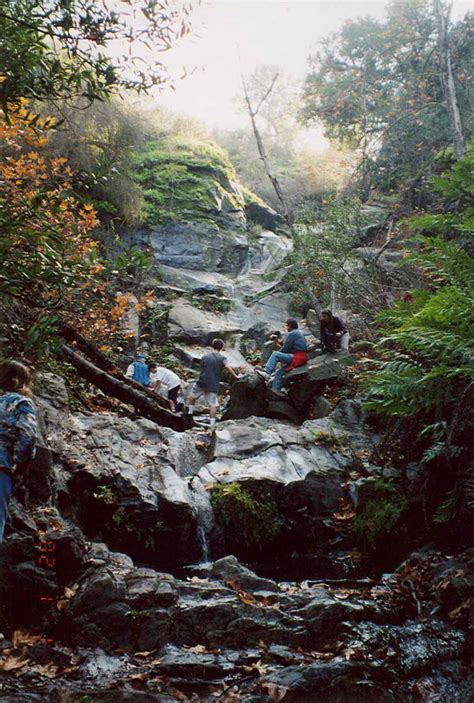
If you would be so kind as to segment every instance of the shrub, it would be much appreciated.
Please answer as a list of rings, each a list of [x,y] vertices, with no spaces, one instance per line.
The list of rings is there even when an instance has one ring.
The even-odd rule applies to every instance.
[[[378,550],[385,547],[387,538],[397,537],[401,531],[401,519],[408,507],[408,502],[392,485],[384,481],[376,481],[370,495],[363,503],[359,513],[352,522],[352,528],[356,535],[368,546]]]
[[[225,485],[220,484],[212,488],[211,497],[211,503],[215,513],[217,524],[222,527],[227,548],[238,550],[245,548],[262,551],[270,546],[279,533],[281,528],[278,506],[268,493],[255,497],[238,482]]]

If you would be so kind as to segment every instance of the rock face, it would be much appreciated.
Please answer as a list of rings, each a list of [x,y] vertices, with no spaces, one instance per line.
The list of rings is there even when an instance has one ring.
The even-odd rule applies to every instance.
[[[51,461],[33,467],[50,486],[42,502],[26,511],[19,491],[12,503],[0,564],[1,626],[8,636],[12,628],[5,615],[30,632],[37,622],[48,639],[15,636],[15,642],[0,642],[0,664],[21,664],[23,675],[2,678],[2,700],[23,701],[91,700],[130,701],[206,700],[235,683],[239,701],[270,703],[283,694],[288,701],[333,700],[346,703],[376,699],[393,703],[413,700],[412,691],[439,691],[446,701],[471,700],[474,687],[462,658],[467,642],[463,628],[467,575],[473,554],[444,558],[432,551],[413,554],[396,574],[377,582],[355,579],[349,589],[345,580],[327,581],[280,582],[240,563],[237,555],[225,550],[225,531],[248,538],[254,529],[266,527],[251,547],[263,567],[265,551],[258,553],[258,540],[267,533],[281,566],[291,565],[294,552],[309,550],[316,560],[313,574],[327,569],[327,551],[340,548],[341,534],[331,526],[346,483],[358,461],[357,453],[376,444],[378,438],[366,432],[359,403],[346,400],[324,419],[307,421],[300,427],[261,417],[219,423],[212,443],[194,432],[181,433],[111,414],[70,414],[62,381],[51,376],[43,380],[43,394],[37,398]],[[204,542],[223,558],[201,566],[200,576],[166,572],[163,566],[201,560]],[[228,526],[218,523],[230,494],[242,501]],[[434,607],[439,615],[458,613],[459,620],[448,624],[432,617]],[[221,499],[220,508],[214,499],[216,488]],[[129,685],[139,681],[140,691]]]
[[[308,364],[285,374],[283,383],[287,393],[286,397],[274,393],[267,388],[262,378],[251,372],[242,379],[232,385],[229,400],[223,415],[223,420],[238,419],[254,416],[267,417],[284,420],[299,424],[307,417],[310,410],[314,408],[317,417],[324,417],[331,412],[332,406],[320,396],[329,382],[344,381],[347,376],[347,368],[355,363],[355,358],[344,352],[337,352],[333,354],[325,354],[309,360]]]
[[[237,231],[230,232],[220,229],[215,225],[206,223],[187,222],[181,223],[157,226],[152,227],[149,231],[141,235],[141,239],[144,243],[149,245],[157,262],[173,268],[204,272],[208,271],[234,275],[240,273],[247,263],[249,247],[245,234]]]

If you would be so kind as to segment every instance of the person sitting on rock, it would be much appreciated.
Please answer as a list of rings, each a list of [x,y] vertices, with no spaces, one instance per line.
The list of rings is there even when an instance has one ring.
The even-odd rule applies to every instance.
[[[224,343],[222,339],[217,338],[212,341],[212,350],[203,356],[200,363],[200,374],[198,380],[194,384],[188,402],[188,411],[191,416],[194,412],[196,400],[202,398],[210,409],[210,424],[211,428],[215,427],[217,407],[217,393],[220,381],[222,371],[224,368],[237,380],[239,376],[227,362],[227,358],[221,353],[224,347]]]
[[[275,370],[278,363],[280,363],[280,367],[276,372],[273,379],[272,390],[280,391],[283,384],[283,377],[285,372],[297,366],[301,366],[307,363],[307,345],[305,337],[298,327],[298,321],[294,318],[287,318],[286,325],[288,333],[280,350],[272,352],[265,366],[265,369],[262,375],[269,377]]]
[[[36,416],[36,412],[30,397],[31,374],[29,369],[21,363],[11,360],[0,362],[0,543],[2,540],[7,516],[8,506],[12,490],[14,472],[18,475],[24,472],[33,456],[38,433]]]
[[[320,319],[320,339],[323,352],[333,353],[338,349],[348,351],[349,347],[349,333],[346,323],[338,316],[332,313],[330,309],[326,309],[321,312]]]
[[[178,396],[181,389],[182,382],[178,375],[172,371],[164,367],[159,366],[153,362],[149,364],[150,378],[150,385],[152,390],[156,393],[158,393],[167,399],[170,405],[170,409],[174,412],[176,411],[176,405],[178,401]]]
[[[132,379],[141,384],[145,386],[150,386],[150,374],[148,365],[145,362],[145,356],[139,352],[135,357],[135,361],[130,364],[127,369],[126,373],[126,377]]]

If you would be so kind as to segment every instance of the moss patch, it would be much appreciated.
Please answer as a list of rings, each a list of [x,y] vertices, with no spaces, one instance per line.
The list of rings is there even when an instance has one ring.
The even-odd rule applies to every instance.
[[[387,547],[388,540],[399,539],[404,532],[405,525],[403,519],[408,509],[408,501],[393,485],[385,481],[375,481],[369,495],[363,502],[357,515],[352,522],[352,529],[365,545],[378,551]]]
[[[211,503],[214,510],[217,524],[223,529],[226,548],[239,554],[249,551],[254,552],[261,552],[270,548],[280,532],[282,521],[277,505],[268,493],[264,494],[254,495],[238,482],[225,485],[218,485],[213,487],[211,493]]]
[[[211,221],[222,211],[236,210],[244,208],[244,197],[233,188],[231,182],[236,180],[235,170],[226,152],[212,142],[189,137],[164,135],[147,143],[141,152],[135,156],[133,167],[135,181],[142,186],[145,198],[145,220],[150,225],[188,220],[199,221]]]

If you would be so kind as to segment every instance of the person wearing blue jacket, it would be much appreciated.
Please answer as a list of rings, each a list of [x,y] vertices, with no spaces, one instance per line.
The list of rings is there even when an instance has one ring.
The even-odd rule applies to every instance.
[[[2,541],[8,510],[8,505],[12,491],[14,474],[19,474],[24,472],[34,455],[38,432],[37,425],[36,412],[30,396],[31,374],[28,368],[19,362],[12,360],[0,361],[0,542]]]
[[[287,367],[291,365],[293,361],[293,355],[297,352],[307,352],[307,346],[306,340],[302,332],[298,328],[298,321],[294,318],[288,318],[286,322],[287,334],[279,351],[273,351],[265,365],[264,374],[268,377],[273,373],[278,363],[280,363],[280,367],[276,372],[272,384],[272,390],[280,391],[283,385],[283,378]]]
[[[126,377],[132,379],[145,386],[150,386],[150,373],[148,365],[145,362],[145,356],[142,354],[137,354],[134,361],[128,367],[126,373]]]

